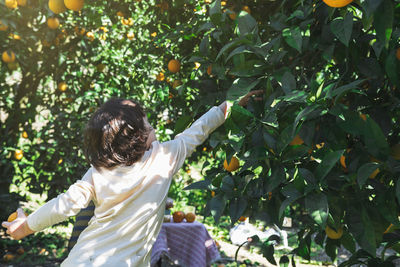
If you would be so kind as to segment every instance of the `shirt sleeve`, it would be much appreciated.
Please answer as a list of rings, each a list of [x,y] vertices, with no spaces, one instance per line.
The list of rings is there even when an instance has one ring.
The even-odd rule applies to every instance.
[[[29,228],[35,231],[40,231],[55,224],[65,220],[69,217],[77,214],[83,208],[87,207],[89,203],[95,196],[92,175],[92,167],[85,174],[82,179],[71,185],[67,191],[52,199],[28,216],[27,221]]]
[[[161,157],[165,157],[158,162],[164,163],[163,169],[169,171],[168,176],[170,177],[178,171],[183,164],[186,158],[190,156],[198,145],[202,144],[214,130],[224,123],[225,119],[224,113],[222,111],[219,107],[213,107],[192,124],[188,129],[179,134],[172,140],[161,144]]]

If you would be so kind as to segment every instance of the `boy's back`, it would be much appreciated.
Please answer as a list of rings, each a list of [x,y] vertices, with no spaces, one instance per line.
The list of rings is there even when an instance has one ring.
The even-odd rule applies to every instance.
[[[96,205],[95,213],[88,226],[81,234],[76,244],[61,266],[150,266],[151,248],[160,230],[163,219],[165,203],[172,176],[178,171],[187,157],[192,153],[196,146],[204,142],[208,135],[224,122],[224,115],[220,108],[214,107],[193,124],[190,128],[177,136],[174,140],[163,143],[153,141],[151,149],[146,151],[141,159],[130,166],[119,166],[112,169],[95,168],[91,167],[80,181],[71,186],[67,192],[52,200],[28,217],[28,225],[33,230],[38,231],[78,213],[80,209],[86,207],[92,199]]]

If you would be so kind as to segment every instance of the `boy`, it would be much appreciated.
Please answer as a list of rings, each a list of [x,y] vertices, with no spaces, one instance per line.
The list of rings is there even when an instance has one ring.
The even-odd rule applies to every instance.
[[[212,108],[183,132],[170,141],[161,143],[156,140],[155,133],[148,121],[143,110],[136,101],[123,99],[111,99],[102,105],[93,115],[86,126],[85,135],[84,153],[91,166],[82,179],[71,185],[66,192],[51,200],[27,217],[23,213],[22,209],[18,209],[18,217],[12,222],[3,222],[2,226],[7,228],[7,233],[15,239],[20,239],[28,235],[41,230],[75,215],[91,201],[95,203],[95,212],[86,229],[82,231],[77,242],[61,266],[150,266],[151,248],[160,230],[163,219],[165,203],[172,176],[176,173],[196,147],[205,141],[209,134],[224,122],[227,114],[227,102]],[[254,91],[242,98],[240,105],[245,105],[250,95],[261,94]]]

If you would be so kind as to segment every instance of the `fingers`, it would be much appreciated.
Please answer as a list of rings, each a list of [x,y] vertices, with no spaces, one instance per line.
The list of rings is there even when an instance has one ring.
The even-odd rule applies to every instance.
[[[2,227],[7,228],[9,227],[11,223],[9,222],[3,221],[2,223]]]
[[[248,96],[259,95],[260,95],[264,93],[264,90],[253,90],[255,91],[250,91],[248,94]]]
[[[26,216],[23,210],[21,209],[23,208],[18,208],[17,211],[18,218],[25,218]]]

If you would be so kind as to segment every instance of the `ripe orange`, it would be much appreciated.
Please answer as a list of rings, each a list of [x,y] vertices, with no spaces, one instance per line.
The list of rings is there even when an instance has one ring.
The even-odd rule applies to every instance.
[[[21,160],[23,157],[23,151],[21,150],[16,150],[14,153],[14,158],[17,160]]]
[[[211,191],[211,196],[214,197],[215,195],[215,191]]]
[[[225,160],[223,164],[225,170],[229,171],[227,172],[232,172],[236,170],[240,167],[239,160],[234,156],[233,156],[230,161],[228,165],[228,163],[226,159]]]
[[[64,3],[67,8],[74,11],[79,11],[83,8],[84,4],[84,0],[64,0]]]
[[[26,6],[27,2],[27,0],[17,0],[18,6],[22,6],[22,7]]]
[[[165,78],[165,76],[163,72],[161,72],[157,75],[156,76],[156,80],[159,81],[163,81]]]
[[[22,246],[18,248],[16,252],[17,252],[17,254],[21,255],[25,253],[25,251],[23,247]]]
[[[13,9],[17,8],[18,4],[17,0],[5,0],[5,4],[8,8]]]
[[[48,4],[49,8],[53,13],[58,14],[63,12],[66,11],[66,6],[65,8],[64,1],[62,0],[49,0]]]
[[[176,79],[176,80],[173,81],[172,86],[174,89],[178,87],[183,84],[182,81]]]
[[[47,19],[47,24],[50,29],[57,29],[59,27],[60,23],[58,19],[58,18],[51,17]]]
[[[238,219],[240,222],[244,222],[247,218],[247,217],[242,216]]]
[[[67,82],[62,82],[58,83],[58,89],[62,92],[66,91],[68,87],[66,83]]]
[[[231,20],[235,20],[237,16],[237,15],[232,9],[230,13],[229,12],[229,17]]]
[[[340,158],[340,163],[343,168],[347,168],[346,164],[345,160],[346,162],[346,158],[343,154]]]
[[[333,7],[342,7],[346,6],[352,2],[354,0],[323,0],[323,2],[325,2],[328,6]]]
[[[297,134],[290,143],[289,145],[300,145],[304,143],[304,140]]]
[[[129,40],[133,40],[135,36],[134,33],[130,32],[128,34],[127,32],[127,37]]]
[[[366,121],[367,120],[367,116],[366,115],[361,113],[359,116],[360,116],[362,120]]]
[[[212,73],[212,64],[210,64],[207,69],[207,73],[210,77]]]
[[[246,5],[242,7],[242,10],[248,13],[249,14],[251,14],[251,12],[250,8]]]
[[[6,63],[11,63],[15,61],[15,54],[11,51],[4,51],[2,54],[2,60]]]
[[[81,29],[77,26],[75,26],[74,30],[77,35],[79,35],[83,36],[85,34],[86,30],[83,28]]]
[[[170,72],[175,73],[179,72],[181,65],[181,63],[177,60],[175,59],[173,59],[169,61],[168,65],[168,69]]]
[[[177,211],[173,213],[173,220],[175,223],[179,223],[182,222],[185,217],[185,214],[181,211]]]
[[[394,145],[391,149],[391,154],[394,159],[399,160],[400,160],[400,144],[398,144]]]
[[[3,260],[6,262],[14,260],[16,256],[13,254],[8,253],[3,256]]]
[[[190,223],[194,222],[196,217],[194,213],[190,212],[185,215],[186,222]]]
[[[17,212],[12,212],[14,213],[10,214],[7,220],[9,222],[10,222],[14,221],[17,217]]]
[[[23,131],[22,136],[24,138],[28,138],[28,135],[26,131]]]
[[[11,33],[10,32],[9,37],[15,40],[19,40],[22,38],[17,34]]]
[[[90,31],[86,33],[86,37],[90,40],[88,41],[92,41],[90,42],[94,41],[94,37],[95,39],[93,32],[90,32]]]
[[[124,13],[120,11],[119,11],[115,14],[120,17],[124,17]]]
[[[396,51],[396,57],[399,61],[400,59],[400,49],[399,47]],[[1,26],[1,21],[0,24]]]
[[[0,19],[0,31],[6,31],[8,28],[8,26],[4,24],[3,23]]]
[[[336,231],[328,226],[326,226],[325,231],[327,236],[331,239],[340,239],[342,237],[343,233],[343,228],[341,227]]]

